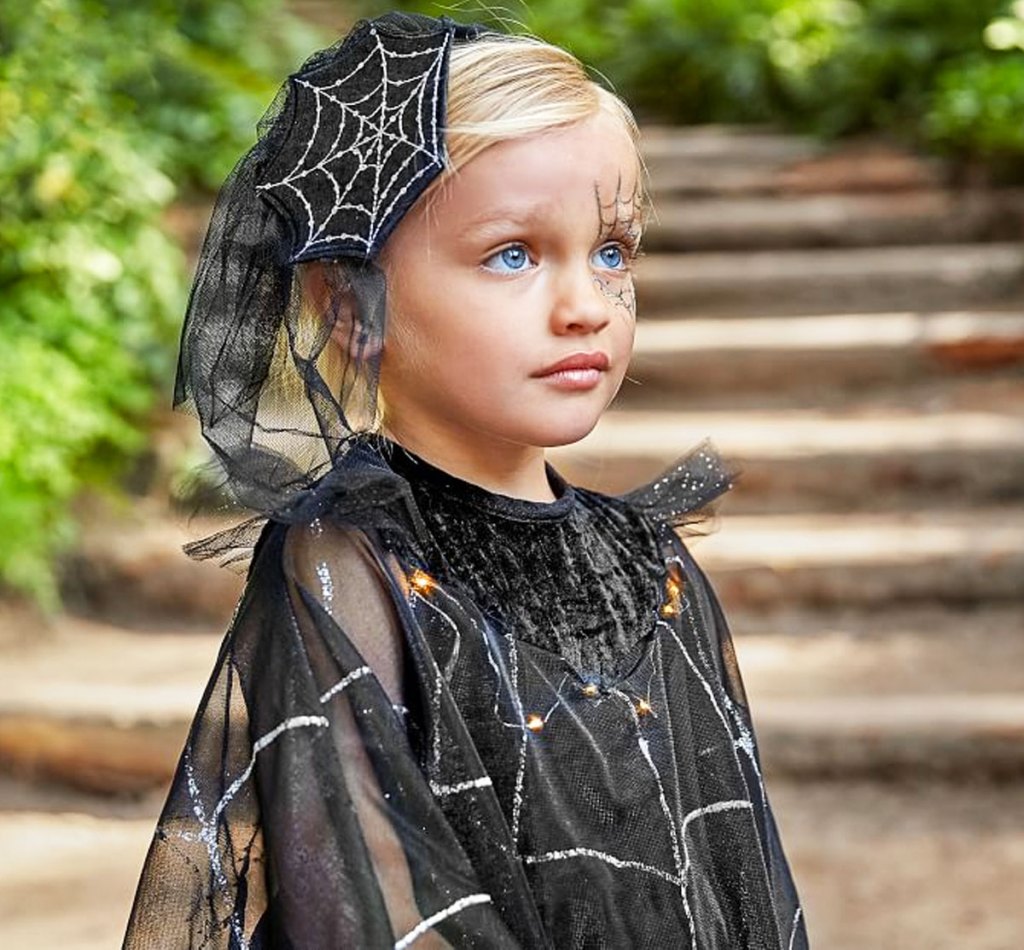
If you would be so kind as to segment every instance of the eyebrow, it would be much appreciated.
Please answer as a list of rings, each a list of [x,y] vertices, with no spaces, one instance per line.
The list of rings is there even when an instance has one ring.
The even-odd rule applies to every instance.
[[[472,219],[465,225],[464,232],[486,232],[490,230],[496,230],[503,226],[520,226],[532,224],[550,215],[554,210],[554,206],[549,203],[540,203],[523,207],[508,207],[495,209]]]

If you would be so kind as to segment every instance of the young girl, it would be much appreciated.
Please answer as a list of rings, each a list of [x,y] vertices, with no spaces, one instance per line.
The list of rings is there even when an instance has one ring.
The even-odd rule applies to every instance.
[[[679,537],[682,526],[729,485],[720,461],[704,446],[652,483],[618,498],[568,485],[545,460],[544,447],[575,442],[589,432],[618,390],[630,356],[635,318],[631,270],[645,209],[636,127],[626,107],[560,48],[426,18],[392,15],[359,25],[342,44],[314,56],[286,85],[255,146],[226,183],[205,244],[183,336],[176,401],[194,408],[239,500],[270,515],[254,549],[246,587],[190,735],[143,874],[126,939],[127,947],[338,948],[805,948],[804,922],[762,785],[756,747],[728,632],[713,593]],[[225,554],[245,539],[238,533],[206,542],[199,555]]]

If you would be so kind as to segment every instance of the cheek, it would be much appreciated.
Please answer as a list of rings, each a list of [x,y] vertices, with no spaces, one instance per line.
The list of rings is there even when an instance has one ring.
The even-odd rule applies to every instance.
[[[611,336],[614,351],[613,358],[621,368],[624,375],[626,366],[632,358],[636,332],[636,325],[635,310],[625,311],[617,307],[615,307],[612,315]]]
[[[599,275],[595,277],[595,283],[613,308],[614,316],[634,321],[636,316],[636,298],[632,275],[627,273],[620,276],[605,276]]]
[[[415,322],[415,317],[409,314],[396,311],[389,312],[381,361],[381,385],[386,388],[415,386],[414,380],[429,372],[430,358]]]

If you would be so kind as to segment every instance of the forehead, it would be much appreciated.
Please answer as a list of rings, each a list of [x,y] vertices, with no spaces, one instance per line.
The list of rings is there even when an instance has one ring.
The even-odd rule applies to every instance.
[[[460,228],[482,227],[493,221],[523,222],[554,215],[596,215],[601,206],[618,200],[635,203],[641,171],[637,150],[620,120],[602,112],[582,122],[498,143],[486,149],[457,172],[440,189],[434,206],[438,222],[455,224]]]

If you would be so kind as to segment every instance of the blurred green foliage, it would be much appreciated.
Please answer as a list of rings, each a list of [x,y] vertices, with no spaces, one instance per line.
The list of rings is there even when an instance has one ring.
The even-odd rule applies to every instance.
[[[642,119],[678,123],[750,121],[778,123],[828,137],[872,130],[888,131],[919,145],[936,147],[967,158],[1016,157],[1022,163],[1020,107],[1024,88],[1024,2],[1001,0],[627,0],[614,4],[592,0],[532,0],[528,3],[446,2],[409,1],[398,4],[405,9],[488,23],[512,31],[525,30],[567,47],[611,81]],[[363,13],[376,13],[395,5],[377,0],[360,3]]]
[[[1024,3],[1019,0],[1010,7],[1007,15],[992,19],[983,32],[987,53],[973,52],[958,59],[940,73],[925,121],[928,139],[950,152],[983,159],[997,167],[1019,171],[1024,149]]]
[[[0,583],[29,593],[46,605],[57,603],[52,558],[74,536],[69,502],[84,484],[109,485],[144,442],[148,414],[155,395],[169,393],[172,355],[186,287],[182,250],[160,229],[161,214],[180,188],[217,184],[254,136],[254,125],[283,72],[295,61],[279,41],[263,41],[256,27],[274,8],[261,0],[190,0],[183,2],[112,0],[17,0],[0,8],[0,322]],[[307,33],[297,45],[314,46]]]

